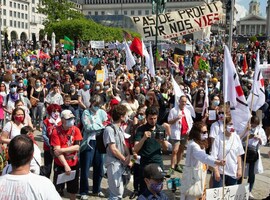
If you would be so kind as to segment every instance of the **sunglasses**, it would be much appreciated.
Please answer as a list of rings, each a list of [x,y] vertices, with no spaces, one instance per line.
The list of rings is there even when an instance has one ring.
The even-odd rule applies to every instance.
[[[201,133],[203,134],[208,134],[208,131],[204,131],[204,132]]]
[[[224,112],[220,112],[217,114],[224,114]]]

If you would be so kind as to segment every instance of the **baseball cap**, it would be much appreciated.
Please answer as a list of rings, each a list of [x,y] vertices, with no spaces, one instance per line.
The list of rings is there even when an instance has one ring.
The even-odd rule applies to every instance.
[[[67,120],[68,119],[75,118],[74,114],[69,110],[65,110],[61,112],[61,118],[63,118]]]
[[[147,165],[144,169],[144,178],[152,179],[157,180],[163,180],[165,176],[165,174],[161,168],[161,167],[156,164],[151,164]]]
[[[9,86],[10,87],[14,86],[12,87],[17,86],[18,86],[16,82],[11,82]]]

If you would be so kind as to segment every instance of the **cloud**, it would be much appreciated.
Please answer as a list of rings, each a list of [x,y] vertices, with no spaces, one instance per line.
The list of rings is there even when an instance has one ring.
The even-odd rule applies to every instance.
[[[240,21],[239,20],[247,15],[248,11],[245,7],[240,5],[238,3],[236,4],[235,5],[237,11],[236,18],[235,16],[236,21]],[[241,0],[238,0],[239,3]]]

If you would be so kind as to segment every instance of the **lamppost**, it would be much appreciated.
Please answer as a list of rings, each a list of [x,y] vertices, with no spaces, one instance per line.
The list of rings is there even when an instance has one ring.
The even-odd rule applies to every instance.
[[[0,4],[0,37],[1,35],[0,42],[0,59],[2,59],[2,30],[1,32],[2,28],[2,8]]]

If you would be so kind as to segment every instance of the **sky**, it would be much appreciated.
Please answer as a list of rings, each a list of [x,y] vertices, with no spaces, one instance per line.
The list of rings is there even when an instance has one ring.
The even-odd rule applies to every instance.
[[[236,7],[238,11],[238,13],[236,17],[237,21],[238,20],[241,18],[245,17],[248,12],[249,8],[249,4],[251,0],[238,0],[234,1],[236,2]],[[259,3],[260,1],[260,8],[261,16],[265,17],[266,19],[266,12],[267,0],[258,0]]]

